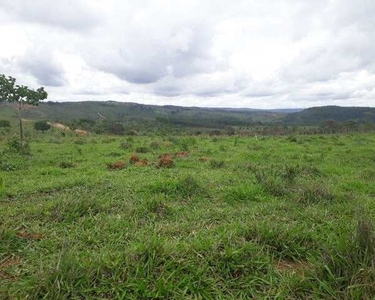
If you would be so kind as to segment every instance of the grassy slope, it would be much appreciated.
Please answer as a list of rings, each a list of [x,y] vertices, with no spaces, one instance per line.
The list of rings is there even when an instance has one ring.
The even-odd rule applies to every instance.
[[[340,136],[302,136],[296,143],[286,137],[258,139],[232,137],[213,139],[206,137],[192,138],[176,137],[167,139],[135,137],[129,150],[119,149],[123,138],[91,137],[86,139],[69,137],[63,139],[40,134],[32,144],[32,155],[26,159],[16,156],[7,157],[7,161],[19,170],[0,173],[5,187],[0,200],[0,298],[57,299],[92,299],[201,298],[210,299],[225,298],[336,299],[367,299],[374,293],[374,270],[364,258],[355,236],[358,219],[367,219],[361,208],[373,217],[375,213],[373,202],[375,188],[373,184],[375,136],[366,135]],[[154,163],[160,153],[173,153],[189,147],[190,157],[176,159],[172,169],[161,169],[151,166],[141,168],[130,165],[119,171],[107,171],[106,163],[126,161],[137,147],[149,145],[151,141],[157,141],[161,148],[139,155]],[[61,168],[61,162],[74,164],[73,168]],[[197,161],[202,156],[209,158],[214,163]]]

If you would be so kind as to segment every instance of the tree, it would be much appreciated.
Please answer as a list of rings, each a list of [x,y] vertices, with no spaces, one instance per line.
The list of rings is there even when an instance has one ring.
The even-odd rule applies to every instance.
[[[34,123],[34,129],[40,131],[44,132],[45,131],[49,130],[51,127],[52,126],[45,121],[38,121]]]
[[[43,86],[35,90],[31,89],[26,86],[20,85],[15,85],[16,79],[10,76],[6,77],[4,74],[0,74],[0,102],[4,102],[13,103],[17,105],[17,111],[19,122],[20,141],[22,148],[24,145],[24,135],[23,130],[22,115],[21,113],[24,105],[38,105],[39,101],[45,100],[48,95]]]
[[[7,127],[11,127],[10,122],[7,120],[0,120],[0,127],[6,128]]]

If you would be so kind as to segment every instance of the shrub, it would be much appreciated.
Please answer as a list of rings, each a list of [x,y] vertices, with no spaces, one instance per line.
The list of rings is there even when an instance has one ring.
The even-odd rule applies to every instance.
[[[51,129],[51,125],[49,124],[45,121],[38,121],[34,123],[34,129],[38,131],[42,131],[43,132],[48,130]]]
[[[0,127],[4,128],[8,128],[11,127],[10,122],[7,120],[0,120]]]
[[[14,152],[22,154],[26,154],[26,155],[30,154],[30,147],[28,142],[26,140],[22,146],[20,139],[14,136],[9,139],[8,138],[7,145],[10,152]]]

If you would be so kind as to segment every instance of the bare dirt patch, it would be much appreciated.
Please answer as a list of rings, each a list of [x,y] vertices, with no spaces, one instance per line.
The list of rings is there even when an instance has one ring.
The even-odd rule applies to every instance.
[[[40,240],[44,237],[43,234],[37,233],[31,233],[23,231],[20,231],[16,233],[16,236],[19,238],[30,240]]]
[[[107,163],[107,168],[110,170],[120,170],[125,168],[125,163],[123,162],[114,162],[116,163],[108,164]]]
[[[306,272],[311,270],[311,266],[307,262],[301,261],[281,260],[277,261],[273,264],[273,267],[279,271],[283,272],[287,272],[301,276],[304,276]]]

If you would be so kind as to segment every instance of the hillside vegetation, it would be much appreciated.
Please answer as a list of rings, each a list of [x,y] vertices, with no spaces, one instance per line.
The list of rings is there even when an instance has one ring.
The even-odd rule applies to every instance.
[[[99,102],[88,101],[84,102],[68,102],[60,103],[50,102],[42,103],[38,106],[34,107],[27,107],[23,113],[24,119],[37,120],[48,120],[62,122],[71,122],[75,120],[84,119],[95,121],[100,120],[104,118],[111,121],[129,121],[133,120],[148,121],[157,121],[179,125],[202,127],[222,127],[228,125],[250,125],[254,122],[266,122],[281,118],[286,115],[283,111],[279,112],[264,111],[258,110],[241,110],[217,109],[189,107],[144,105],[133,103],[126,103],[110,101],[104,102]],[[0,104],[0,119],[12,119],[15,115],[15,110],[10,105]]]
[[[346,122],[352,121],[366,123],[366,122],[373,123],[375,122],[375,108],[369,107],[351,107],[329,106],[322,107],[314,107],[303,110],[304,111],[289,114],[283,118],[283,122],[287,124],[310,125],[318,125],[324,123],[325,121]]]

